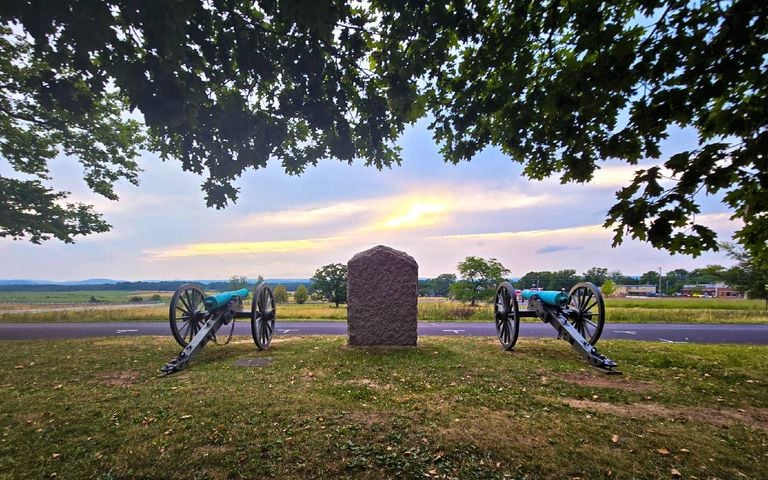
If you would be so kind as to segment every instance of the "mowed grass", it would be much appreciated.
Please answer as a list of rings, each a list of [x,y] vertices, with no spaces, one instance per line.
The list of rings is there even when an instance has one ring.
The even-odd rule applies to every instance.
[[[0,309],[6,308],[6,304],[26,304],[40,306],[47,305],[88,304],[93,297],[98,303],[129,303],[133,297],[140,297],[147,302],[152,296],[159,295],[163,301],[168,302],[173,292],[107,290],[96,290],[90,291],[50,292],[1,291],[0,292]]]
[[[0,479],[55,478],[199,478],[372,479],[376,478],[529,479],[541,478],[586,479],[733,478],[762,479],[768,477],[768,348],[751,346],[674,345],[616,341],[600,343],[602,351],[619,362],[624,376],[606,376],[589,369],[563,341],[525,339],[515,352],[502,352],[493,339],[423,338],[416,349],[347,348],[342,337],[277,339],[270,350],[257,353],[250,339],[239,338],[225,347],[209,345],[187,370],[170,377],[158,378],[158,369],[179,350],[169,338],[147,337],[58,341],[0,342],[0,390],[3,400],[0,416]],[[271,364],[260,367],[237,367],[235,360],[258,359]]]
[[[607,323],[743,323],[747,324],[768,323],[768,314],[763,300],[732,300],[693,298],[629,298],[605,298]],[[41,300],[48,292],[35,292],[36,297],[26,304],[0,303],[0,323],[67,322],[167,321],[169,293],[165,292],[163,299],[167,305],[133,308],[117,305],[96,305],[97,309],[86,303],[77,303],[78,296],[68,297],[64,295],[56,298],[62,303],[54,306],[55,311],[38,311],[47,307]],[[420,321],[430,322],[455,321],[490,322],[493,317],[493,306],[485,302],[474,307],[444,298],[422,298],[418,302],[418,317]],[[289,303],[277,305],[278,319],[282,321],[314,319],[319,320],[345,321],[347,317],[346,305],[335,306],[327,303],[312,302],[303,304]],[[126,300],[133,296],[148,298],[156,292],[119,292]],[[116,300],[122,298],[112,292],[103,297]],[[250,308],[250,303],[246,300],[246,309]],[[68,292],[77,295],[83,292]],[[537,321],[527,318],[522,321]]]

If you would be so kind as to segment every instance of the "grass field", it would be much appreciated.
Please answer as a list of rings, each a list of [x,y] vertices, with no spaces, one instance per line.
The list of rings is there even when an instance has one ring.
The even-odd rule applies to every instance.
[[[414,349],[349,349],[341,337],[277,339],[270,350],[256,353],[250,339],[240,338],[226,347],[209,346],[184,373],[158,379],[158,369],[179,350],[170,338],[64,340],[60,341],[0,342],[0,392],[4,404],[0,416],[0,479],[55,478],[148,478],[191,479],[255,478],[316,479],[356,478],[550,479],[649,479],[676,478],[763,479],[768,477],[768,347],[680,345],[614,341],[602,343],[602,350],[620,363],[624,376],[593,374],[561,340],[527,340],[514,352],[502,352],[492,339],[426,338]],[[268,366],[247,368],[233,365],[240,359],[259,359]]]
[[[768,323],[768,316],[762,300],[727,300],[692,298],[660,298],[636,299],[606,298],[607,321],[617,323]],[[0,322],[60,322],[163,321],[167,320],[167,304],[170,294],[165,291],[162,297],[166,305],[154,307],[129,308],[118,305],[135,296],[149,298],[158,292],[100,292],[104,298],[115,304],[114,308],[104,309],[108,304],[85,310],[81,308],[92,305],[74,300],[90,297],[82,292],[74,292],[57,296],[53,305],[44,305],[43,300],[48,298],[48,292],[25,293],[26,303],[0,303]],[[492,322],[492,305],[484,304],[474,307],[441,298],[419,298],[418,313],[420,321],[469,321]],[[289,303],[278,305],[278,319],[283,320],[294,320],[311,319],[344,321],[347,317],[346,306],[337,308],[326,303],[313,303],[301,304]],[[39,311],[41,307],[54,307],[56,311]],[[12,292],[1,292],[7,294],[3,299],[15,298]],[[78,310],[67,310],[76,306]],[[530,318],[523,321],[535,321]]]
[[[129,303],[135,297],[140,297],[145,301],[158,294],[163,302],[169,302],[173,292],[153,292],[142,291],[138,292],[111,290],[103,291],[45,292],[34,292],[0,291],[0,308],[5,308],[7,304],[39,306],[46,304],[60,305],[75,304],[88,304],[92,297],[100,303],[110,303],[114,304]]]

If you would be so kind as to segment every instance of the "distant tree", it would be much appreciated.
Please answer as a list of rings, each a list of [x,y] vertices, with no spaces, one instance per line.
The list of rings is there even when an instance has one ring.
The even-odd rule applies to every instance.
[[[554,272],[546,288],[549,290],[564,290],[569,291],[572,286],[579,282],[582,279],[576,274],[576,270],[572,269],[559,270],[561,271]]]
[[[608,296],[612,295],[615,291],[615,283],[610,279],[606,279],[605,281],[600,288],[601,292],[605,295]]]
[[[666,294],[673,294],[681,291],[685,284],[687,283],[691,273],[684,269],[676,269],[668,272],[664,275],[664,290]]]
[[[608,277],[608,268],[592,267],[586,272],[582,276],[584,281],[593,283],[597,286],[601,286],[605,282]]]
[[[294,298],[297,304],[303,304],[307,301],[309,296],[307,288],[303,285],[299,285],[294,295]]]
[[[273,293],[275,302],[280,304],[288,302],[289,297],[285,286],[280,284],[274,288]]]
[[[738,262],[735,266],[728,270],[724,276],[730,286],[742,292],[746,293],[749,298],[764,298],[766,301],[766,309],[768,309],[768,261],[763,261],[761,257],[755,257],[749,251],[729,243],[722,243],[721,248],[725,249],[729,256]]]
[[[337,263],[326,265],[318,269],[312,277],[311,280],[313,295],[319,298],[335,303],[336,308],[347,300],[347,265]]]
[[[527,272],[516,284],[517,288],[523,289],[532,288],[547,288],[547,285],[552,281],[553,273],[548,271],[542,271],[540,272]]]
[[[249,286],[248,282],[248,278],[245,276],[232,275],[229,280],[229,290],[238,290],[244,288],[248,288]]]
[[[471,282],[464,280],[460,280],[450,285],[448,297],[451,299],[461,301],[462,303],[469,302],[474,302],[478,297],[476,286]]]
[[[462,278],[462,280],[453,284],[450,288],[451,297],[463,301],[469,301],[473,307],[477,300],[490,300],[493,296],[497,285],[509,271],[499,262],[495,258],[485,259],[478,257],[470,256],[458,264],[457,268]]]
[[[658,285],[659,275],[658,271],[651,270],[645,273],[640,277],[639,282],[641,284],[654,285]]]
[[[691,280],[693,283],[710,284],[724,281],[727,269],[723,266],[719,265],[708,265],[705,267],[693,270],[690,274]]]
[[[434,278],[430,280],[430,287],[433,295],[440,296],[448,296],[451,285],[457,281],[457,278],[455,274],[441,274]]]
[[[419,296],[428,296],[433,295],[432,290],[431,283],[431,279],[418,279],[418,286]]]

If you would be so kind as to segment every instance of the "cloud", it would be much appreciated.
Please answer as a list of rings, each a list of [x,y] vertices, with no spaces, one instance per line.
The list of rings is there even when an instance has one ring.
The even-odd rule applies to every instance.
[[[450,223],[459,215],[504,211],[537,205],[550,205],[565,201],[563,197],[544,194],[531,195],[498,189],[490,189],[485,185],[476,183],[460,185],[452,183],[437,183],[433,184],[421,184],[407,190],[386,196],[362,198],[356,201],[313,204],[308,207],[261,212],[252,214],[238,224],[243,226],[274,227],[303,227],[308,228],[338,222],[339,226],[356,232],[426,228]]]
[[[248,215],[241,223],[245,226],[311,226],[338,221],[369,211],[370,207],[364,203],[346,202],[317,205],[306,209],[290,209],[259,213]]]
[[[585,225],[583,226],[554,229],[542,229],[522,231],[495,232],[483,233],[475,233],[435,236],[429,238],[434,239],[463,241],[467,240],[471,241],[480,240],[506,240],[518,238],[536,238],[558,236],[578,235],[582,236],[587,235],[594,236],[607,235],[611,233],[600,225]]]
[[[223,242],[195,243],[172,246],[154,250],[147,250],[145,254],[158,258],[174,258],[204,256],[240,255],[295,253],[303,251],[315,251],[327,248],[340,239],[336,237],[327,238],[247,242]]]
[[[563,251],[572,250],[580,250],[583,248],[581,247],[565,245],[546,245],[535,252],[538,254],[546,254]]]

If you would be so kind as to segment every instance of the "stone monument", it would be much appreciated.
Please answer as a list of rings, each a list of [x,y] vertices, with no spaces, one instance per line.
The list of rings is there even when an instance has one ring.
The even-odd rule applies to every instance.
[[[357,254],[348,262],[348,345],[353,346],[417,346],[418,265],[412,257],[405,253],[380,244],[368,250]]]

